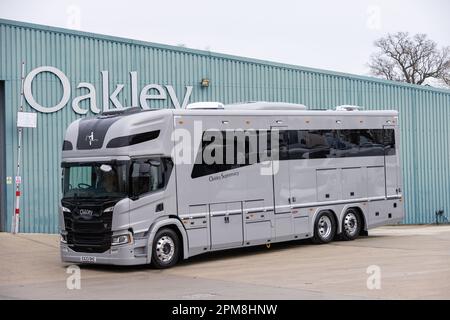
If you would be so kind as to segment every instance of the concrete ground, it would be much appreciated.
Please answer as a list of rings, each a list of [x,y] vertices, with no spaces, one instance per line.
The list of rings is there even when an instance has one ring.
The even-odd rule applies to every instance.
[[[0,232],[0,299],[380,299],[450,299],[450,226],[406,226],[384,227],[372,230],[369,237],[363,237],[351,242],[338,241],[325,245],[313,245],[306,241],[277,244],[268,249],[262,246],[209,254],[192,258],[171,269],[165,270],[156,270],[146,267],[81,266],[81,289],[68,290],[66,283],[67,278],[66,265],[60,262],[58,244],[59,239],[57,235],[25,234],[13,235]]]

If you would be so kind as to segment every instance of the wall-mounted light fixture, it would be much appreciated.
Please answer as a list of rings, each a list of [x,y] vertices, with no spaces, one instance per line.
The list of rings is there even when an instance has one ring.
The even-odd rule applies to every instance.
[[[201,81],[201,87],[209,87],[210,81],[208,78],[203,78]]]

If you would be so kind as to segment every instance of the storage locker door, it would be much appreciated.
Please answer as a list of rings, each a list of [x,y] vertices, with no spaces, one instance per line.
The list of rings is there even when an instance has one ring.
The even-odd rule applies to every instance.
[[[243,244],[243,227],[242,206],[242,202],[231,202],[227,203],[210,204],[210,220],[211,248],[216,249],[239,246]]]

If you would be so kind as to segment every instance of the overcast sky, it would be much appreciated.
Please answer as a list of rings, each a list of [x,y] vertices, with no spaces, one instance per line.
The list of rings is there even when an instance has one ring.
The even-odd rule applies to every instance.
[[[0,0],[0,18],[23,21],[173,45],[184,45],[188,47],[310,67],[367,75],[368,71],[366,64],[374,48],[373,41],[389,32],[406,31],[413,33],[425,33],[441,45],[450,45],[450,0],[344,0],[340,1],[260,0],[256,1],[232,0],[211,1],[197,0],[130,0],[124,1],[62,0],[58,1],[44,0],[35,1],[13,0]]]

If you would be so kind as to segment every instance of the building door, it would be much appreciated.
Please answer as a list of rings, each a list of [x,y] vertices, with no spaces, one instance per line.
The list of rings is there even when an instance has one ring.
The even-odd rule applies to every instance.
[[[6,168],[5,131],[6,124],[5,121],[5,81],[0,81],[0,231],[6,231],[6,171],[5,166]]]

